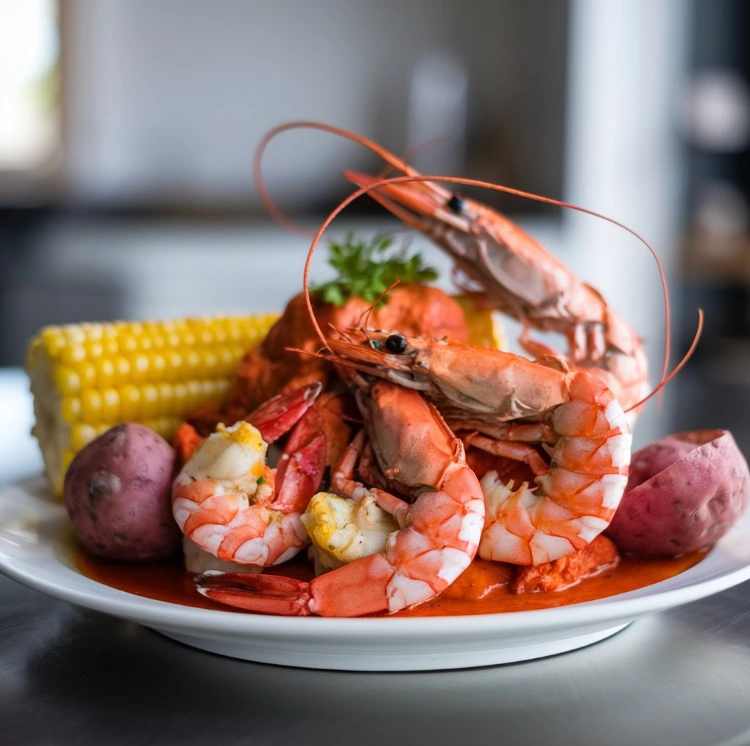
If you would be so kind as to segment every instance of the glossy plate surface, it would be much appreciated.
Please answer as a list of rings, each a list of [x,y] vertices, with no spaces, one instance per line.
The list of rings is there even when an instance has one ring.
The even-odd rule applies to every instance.
[[[75,568],[71,548],[71,528],[63,505],[53,501],[43,478],[0,488],[0,571],[23,584],[65,601],[142,624],[185,644],[224,655],[265,663],[311,668],[369,671],[410,671],[477,667],[537,658],[573,650],[608,637],[640,617],[717,593],[750,578],[750,510],[701,562],[681,574],[646,588],[601,600],[552,609],[514,613],[453,617],[352,619],[286,618],[198,609],[135,596],[90,580]]]

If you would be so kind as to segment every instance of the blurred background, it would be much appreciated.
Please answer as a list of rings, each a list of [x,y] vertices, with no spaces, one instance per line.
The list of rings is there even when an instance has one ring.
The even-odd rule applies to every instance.
[[[686,350],[694,333],[699,305],[706,311],[706,331],[695,356],[659,405],[651,404],[637,431],[640,444],[678,428],[730,427],[746,453],[750,451],[750,376],[750,167],[750,6],[743,0],[428,0],[278,0],[0,0],[0,362],[7,380],[18,381],[27,340],[43,324],[99,319],[164,318],[206,312],[276,310],[301,286],[301,263],[310,241],[274,226],[262,209],[252,175],[252,154],[265,130],[287,119],[316,119],[355,130],[400,153],[439,137],[439,143],[416,154],[413,164],[422,170],[483,178],[581,204],[622,221],[647,238],[658,251],[667,271],[673,302],[673,361]],[[475,195],[507,212],[601,292],[644,338],[655,379],[663,358],[664,306],[655,261],[633,237],[594,218],[514,198]],[[289,214],[314,228],[351,187],[339,176],[343,168],[375,171],[380,165],[360,147],[323,133],[293,131],[270,144],[263,171],[272,195]],[[362,199],[335,228],[390,229],[394,221]],[[7,421],[27,417],[28,400],[7,386],[0,401],[0,417]],[[449,266],[437,250],[424,245],[432,264]],[[313,274],[327,272],[321,255]]]

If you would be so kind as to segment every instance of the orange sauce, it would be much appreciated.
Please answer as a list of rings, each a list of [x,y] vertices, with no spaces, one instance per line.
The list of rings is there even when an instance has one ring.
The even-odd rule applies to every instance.
[[[399,612],[396,616],[437,616],[482,614],[524,611],[557,607],[605,598],[651,585],[679,574],[696,564],[705,556],[705,552],[697,552],[674,558],[648,558],[622,557],[618,565],[597,575],[583,579],[576,585],[560,591],[514,594],[509,590],[508,583],[510,572],[507,566],[476,559],[457,581],[437,598],[416,607]]]
[[[451,616],[523,611],[556,607],[604,598],[651,585],[674,576],[693,566],[705,556],[704,551],[673,558],[643,558],[623,557],[615,568],[585,579],[573,587],[557,592],[513,594],[508,587],[510,571],[506,565],[476,560],[451,587],[438,597],[415,608],[402,611],[394,616]],[[191,575],[184,570],[181,560],[146,564],[109,562],[97,559],[78,551],[76,555],[76,565],[83,574],[100,583],[139,596],[194,607],[228,611],[229,607],[213,602],[199,594],[195,589]],[[273,573],[306,579],[312,578],[310,565],[300,557],[274,569]]]

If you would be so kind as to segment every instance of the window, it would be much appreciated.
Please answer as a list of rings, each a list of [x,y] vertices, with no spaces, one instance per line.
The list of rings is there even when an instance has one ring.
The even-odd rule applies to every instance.
[[[22,176],[50,170],[59,152],[61,136],[60,97],[60,41],[57,0],[0,0],[0,173],[3,177]]]

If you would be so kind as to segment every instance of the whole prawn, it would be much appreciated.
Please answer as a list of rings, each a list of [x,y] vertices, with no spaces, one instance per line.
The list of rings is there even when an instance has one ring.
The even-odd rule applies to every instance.
[[[253,611],[288,615],[359,616],[381,612],[393,612],[431,599],[447,587],[471,564],[479,546],[485,511],[480,483],[465,461],[462,442],[454,436],[432,404],[414,391],[383,380],[370,384],[359,377],[358,405],[366,427],[350,444],[332,481],[338,493],[356,501],[370,500],[395,517],[401,527],[389,535],[384,549],[306,582],[272,575],[247,575],[208,572],[196,578],[196,588],[207,597],[225,604]],[[411,504],[384,490],[368,487],[353,478],[354,465],[365,444],[365,432],[381,470],[417,499]]]
[[[310,542],[300,517],[319,485],[325,468],[326,442],[315,401],[321,390],[321,384],[313,384],[289,394],[276,396],[249,415],[250,422],[241,421],[228,428],[221,425],[196,450],[175,479],[172,497],[174,518],[186,537],[201,548],[222,560],[261,567],[275,565],[290,559]],[[291,433],[276,470],[266,466],[266,447],[291,429]]]
[[[648,388],[648,365],[641,340],[624,319],[613,310],[598,291],[580,280],[566,267],[512,221],[486,206],[458,195],[436,183],[442,177],[425,177],[403,160],[373,141],[344,129],[318,122],[300,121],[280,125],[267,132],[256,153],[255,176],[261,197],[270,214],[282,225],[300,230],[275,207],[262,181],[261,160],[268,143],[279,134],[292,129],[307,128],[325,131],[361,144],[383,159],[388,166],[404,174],[405,178],[385,179],[347,170],[344,176],[361,188],[349,201],[366,192],[407,225],[421,232],[453,258],[456,278],[467,277],[473,290],[480,292],[488,306],[497,308],[519,320],[524,328],[519,341],[526,351],[537,357],[552,354],[563,357],[530,335],[529,329],[557,332],[567,340],[568,349],[565,358],[570,366],[590,369],[602,378],[629,414],[631,425],[635,420],[637,406],[646,396]],[[451,178],[452,183],[479,186],[573,209],[599,217],[622,228],[636,237],[650,250],[657,262],[665,292],[665,317],[667,340],[662,383],[668,367],[670,313],[663,270],[658,256],[647,242],[636,233],[615,220],[567,203],[476,180]]]
[[[494,454],[526,463],[534,474],[533,482],[503,483],[495,470],[487,473],[481,481],[486,504],[486,519],[478,555],[484,559],[527,565],[551,561],[582,548],[610,524],[627,484],[632,438],[623,409],[609,388],[596,376],[584,370],[572,370],[555,357],[538,363],[511,353],[460,344],[354,328],[344,333],[332,330],[327,340],[334,360],[369,376],[374,376],[420,392],[432,401],[454,431],[464,431],[464,442]]]

